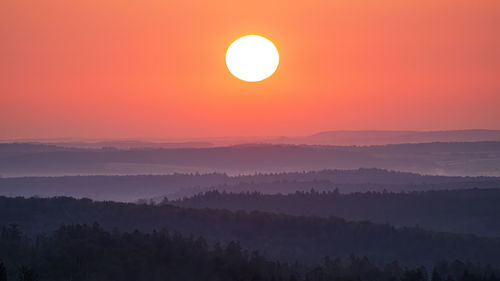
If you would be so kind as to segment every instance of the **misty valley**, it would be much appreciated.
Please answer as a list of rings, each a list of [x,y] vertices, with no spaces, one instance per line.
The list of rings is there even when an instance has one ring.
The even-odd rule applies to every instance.
[[[0,144],[0,264],[0,280],[241,280],[344,280],[361,281],[418,280],[438,281],[499,280],[500,274],[500,144],[496,142],[430,143],[365,146],[327,146],[284,144],[256,144],[208,147],[177,144],[173,147],[99,147],[79,144],[11,143]],[[118,163],[129,166],[113,175],[109,167]],[[207,169],[192,172],[178,168],[201,167]],[[165,173],[150,167],[164,163]]]

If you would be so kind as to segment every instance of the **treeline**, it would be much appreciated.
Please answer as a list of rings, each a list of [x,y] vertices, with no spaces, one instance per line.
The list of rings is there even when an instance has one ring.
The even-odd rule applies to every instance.
[[[297,192],[289,194],[266,194],[259,192],[245,192],[237,193],[221,191],[211,191],[181,200],[162,202],[183,207],[196,208],[216,208],[232,210],[259,211],[288,214],[299,216],[319,216],[324,217],[335,216],[357,221],[364,220],[380,223],[387,223],[398,226],[413,226],[418,225],[426,229],[437,231],[465,233],[471,233],[487,236],[500,236],[500,189],[475,189],[393,193],[395,192],[370,192],[342,194],[338,190],[330,191],[312,190],[305,192]],[[262,190],[259,184],[254,184],[257,190]]]
[[[348,193],[371,192],[402,192],[425,191],[439,191],[471,189],[495,189],[500,187],[500,180],[473,181],[476,179],[471,177],[471,181],[455,182],[429,183],[409,183],[403,184],[391,183],[337,183],[327,180],[297,181],[282,180],[278,181],[257,183],[259,182],[242,182],[235,184],[224,184],[205,187],[198,186],[194,187],[182,188],[175,192],[151,198],[136,200],[139,202],[145,202],[148,200],[152,200],[157,203],[161,201],[166,197],[171,200],[176,200],[188,198],[203,193],[213,191],[236,193],[251,193],[255,192],[265,194],[288,194],[298,192],[308,192],[312,190],[319,192],[333,192]],[[467,178],[462,179],[467,180]]]
[[[372,262],[366,257],[358,257],[352,256],[346,259],[325,257],[318,265],[305,265],[298,263],[284,263],[269,260],[256,251],[250,252],[242,247],[238,242],[231,241],[224,245],[217,243],[211,248],[202,237],[187,237],[164,229],[150,233],[135,232],[106,231],[97,224],[90,225],[64,225],[49,234],[41,234],[31,241],[22,234],[16,224],[2,227],[0,238],[0,281],[14,280],[27,281],[60,281],[66,280],[83,281],[118,280],[127,281],[146,280],[150,281],[169,280],[198,281],[202,280],[219,281],[251,280],[288,281],[399,281],[498,281],[498,271],[491,267],[472,263],[457,261],[449,262],[443,261],[436,264],[430,274],[425,267],[405,268],[395,262],[379,265]]]
[[[375,262],[388,262],[396,260],[407,266],[430,265],[441,259],[453,260],[458,259],[500,266],[500,238],[482,238],[471,235],[432,232],[417,228],[400,228],[367,222],[350,222],[340,218],[298,217],[287,215],[259,212],[232,212],[227,210],[197,209],[182,208],[169,205],[159,206],[143,204],[129,204],[109,202],[93,202],[87,199],[78,200],[69,198],[39,199],[10,198],[0,197],[0,224],[18,223],[28,235],[34,237],[41,232],[50,232],[56,229],[62,224],[91,224],[98,221],[106,230],[111,230],[115,227],[122,231],[133,231],[137,229],[144,232],[151,232],[155,229],[165,228],[186,235],[203,236],[211,246],[216,242],[240,241],[242,246],[251,250],[260,250],[262,254],[272,259],[284,261],[298,261],[304,263],[317,263],[325,256],[335,256],[346,257],[352,254],[359,256],[366,256]]]
[[[0,178],[0,195],[9,196],[22,196],[26,197],[39,196],[43,197],[66,196],[81,198],[90,198],[94,200],[107,200],[127,202],[133,202],[139,199],[167,196],[171,199],[189,197],[208,190],[225,190],[234,192],[257,191],[264,193],[292,193],[296,191],[307,191],[311,189],[330,191],[337,189],[345,193],[365,191],[403,191],[457,189],[478,188],[495,188],[500,186],[500,178],[490,177],[456,177],[432,176],[376,169],[356,169],[354,170],[326,170],[303,172],[272,173],[232,176],[220,173],[194,174],[150,175],[126,176],[76,176]],[[7,158],[4,163],[12,165]]]

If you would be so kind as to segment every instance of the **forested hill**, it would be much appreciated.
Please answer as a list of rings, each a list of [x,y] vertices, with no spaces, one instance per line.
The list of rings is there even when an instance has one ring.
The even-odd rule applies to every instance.
[[[413,226],[418,225],[426,229],[438,231],[465,233],[472,233],[480,235],[500,237],[500,189],[467,189],[465,190],[449,190],[399,193],[387,192],[373,192],[342,194],[334,191],[323,192],[314,190],[305,192],[297,192],[289,194],[265,194],[254,192],[237,193],[213,191],[204,193],[188,198],[168,202],[177,206],[195,208],[219,208],[223,209],[252,211],[256,210],[268,212],[280,213],[303,216],[320,216],[325,217],[336,216],[351,220],[366,220],[379,223],[387,223],[398,226]]]
[[[342,192],[369,191],[402,191],[475,188],[492,188],[500,186],[500,178],[494,177],[452,177],[423,175],[377,169],[356,169],[354,170],[325,170],[305,172],[273,173],[233,176],[221,173],[122,176],[78,176],[42,177],[0,178],[0,196],[23,196],[27,197],[38,196],[44,197],[65,196],[80,198],[86,197],[96,200],[106,200],[130,202],[145,198],[164,196],[174,199],[193,196],[203,191],[216,189],[236,192],[249,191],[257,191],[265,193],[292,193],[296,191],[303,191],[313,189],[334,191],[337,187]]]
[[[397,229],[388,225],[379,225],[367,222],[348,222],[340,218],[296,217],[292,216],[258,212],[247,213],[205,209],[201,210],[187,209],[171,206],[158,206],[105,202],[93,202],[89,200],[78,200],[69,198],[39,199],[8,198],[0,197],[0,225],[17,223],[24,232],[33,235],[42,232],[50,232],[58,228],[62,223],[71,224],[83,223],[90,224],[97,222],[110,231],[114,226],[123,231],[131,231],[135,229],[147,232],[164,228],[172,232],[179,232],[185,235],[204,236],[211,245],[216,241],[224,243],[231,241],[239,241],[243,247],[252,250],[259,250],[266,256],[272,259],[316,263],[326,256],[365,255],[377,262],[386,262],[397,260],[406,265],[430,265],[441,259],[453,260],[458,259],[500,266],[500,238],[481,238],[470,235],[431,232],[416,228],[405,228]]]

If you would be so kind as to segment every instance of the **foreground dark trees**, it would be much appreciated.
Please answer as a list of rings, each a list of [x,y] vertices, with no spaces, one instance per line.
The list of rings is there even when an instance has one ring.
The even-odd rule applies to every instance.
[[[7,279],[7,272],[4,264],[2,260],[0,260],[0,281],[6,281]]]
[[[168,205],[160,206],[116,203],[110,202],[93,202],[89,200],[78,200],[69,198],[37,199],[10,198],[0,197],[0,226],[16,222],[28,236],[33,237],[42,232],[50,233],[63,224],[91,224],[98,221],[106,231],[110,231],[115,227],[121,231],[140,231],[149,233],[156,229],[165,228],[186,236],[192,235],[204,237],[209,245],[213,245],[217,241],[224,243],[239,241],[244,248],[257,250],[274,260],[293,262],[297,260],[302,263],[319,263],[324,256],[334,256],[347,257],[352,254],[359,256],[366,256],[376,263],[385,263],[395,260],[406,266],[431,265],[438,260],[468,260],[499,266],[500,238],[483,238],[470,235],[431,232],[418,228],[395,228],[391,226],[364,222],[350,222],[339,218],[299,217],[259,212],[252,213],[205,209],[201,210],[181,208]]]
[[[487,266],[457,261],[437,263],[431,275],[424,267],[404,268],[395,262],[379,266],[365,257],[351,257],[346,260],[326,258],[319,265],[305,265],[298,263],[282,263],[271,261],[255,251],[249,252],[241,247],[238,242],[230,242],[224,245],[218,244],[210,248],[202,237],[186,237],[163,230],[149,234],[138,232],[122,233],[117,230],[107,232],[95,223],[91,226],[83,225],[62,226],[51,234],[38,235],[32,242],[24,238],[15,224],[3,228],[0,239],[0,281],[11,280],[33,281],[58,280],[143,280],[151,281],[162,280],[202,280],[235,281],[242,280],[325,281],[329,280],[344,281],[478,281],[498,281],[498,272]]]

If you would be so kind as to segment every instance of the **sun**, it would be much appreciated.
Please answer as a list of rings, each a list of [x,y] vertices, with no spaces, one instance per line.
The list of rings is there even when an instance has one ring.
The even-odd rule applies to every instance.
[[[251,82],[256,82],[264,80],[273,74],[277,69],[279,62],[279,54],[275,45],[269,40],[262,36],[256,35],[246,35],[235,40],[229,47],[226,53],[226,64],[231,74],[244,81]]]

